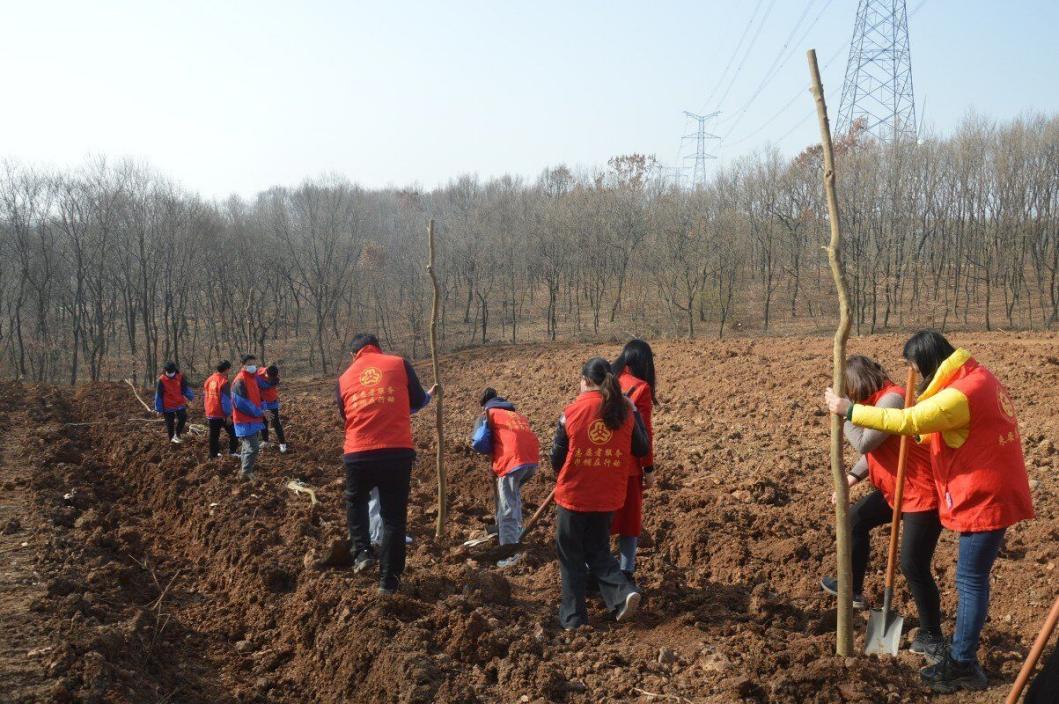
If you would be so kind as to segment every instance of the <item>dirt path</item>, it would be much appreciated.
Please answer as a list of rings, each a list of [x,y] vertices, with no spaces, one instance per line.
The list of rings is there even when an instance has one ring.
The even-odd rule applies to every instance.
[[[4,614],[0,622],[0,689],[5,702],[46,702],[53,681],[48,672],[49,653],[55,651],[54,633],[33,609],[46,595],[44,580],[35,561],[41,553],[40,547],[50,539],[50,528],[28,499],[27,489],[32,475],[32,466],[26,462],[27,454],[25,429],[30,427],[30,420],[16,393],[2,393],[0,404],[5,410],[0,416],[0,502],[0,613]],[[0,392],[11,390],[6,386]]]

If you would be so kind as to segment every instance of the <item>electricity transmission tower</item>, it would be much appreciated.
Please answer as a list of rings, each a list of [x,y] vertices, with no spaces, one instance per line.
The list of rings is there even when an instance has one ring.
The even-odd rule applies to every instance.
[[[860,0],[850,49],[837,124],[840,133],[848,132],[856,122],[861,122],[865,131],[883,142],[889,143],[905,139],[915,139],[917,125],[915,111],[908,29],[908,14],[905,0]]]
[[[695,132],[684,135],[683,140],[696,139],[696,150],[694,156],[685,156],[684,160],[694,160],[692,169],[691,186],[697,188],[704,186],[706,182],[706,159],[715,159],[716,155],[706,153],[706,139],[720,140],[720,137],[706,131],[706,122],[720,114],[719,110],[702,116],[685,110],[685,115],[697,121],[697,128]]]

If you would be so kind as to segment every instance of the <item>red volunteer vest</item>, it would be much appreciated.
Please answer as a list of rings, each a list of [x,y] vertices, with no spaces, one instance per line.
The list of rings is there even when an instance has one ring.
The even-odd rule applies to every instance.
[[[970,415],[969,433],[965,442],[958,448],[949,447],[940,433],[934,433],[930,438],[931,455],[939,500],[939,518],[947,529],[963,532],[979,532],[999,529],[1035,517],[1014,406],[1004,388],[992,373],[971,358],[953,376],[943,387],[959,390],[968,400]]]
[[[559,474],[555,490],[555,502],[569,510],[583,512],[609,512],[618,510],[624,505],[629,475],[637,465],[631,451],[634,419],[631,410],[622,426],[615,430],[607,428],[600,416],[601,394],[597,391],[590,391],[582,394],[564,410],[565,424],[568,440],[568,454]]]
[[[540,447],[538,439],[530,427],[527,417],[514,411],[497,408],[486,411],[486,420],[491,430],[493,442],[493,471],[498,477],[502,477],[518,467],[528,465],[535,465],[539,463]]]
[[[162,401],[164,409],[175,409],[186,406],[187,400],[184,396],[182,391],[183,383],[183,375],[178,371],[172,379],[163,374],[158,378],[162,385]]]
[[[353,362],[339,379],[339,392],[345,414],[345,438],[343,448],[345,454],[382,449],[414,449],[410,415],[410,401],[407,388],[408,382],[404,359],[399,356],[382,354],[376,346],[366,346],[358,352]]]
[[[203,386],[204,411],[207,418],[224,418],[225,414],[223,410],[222,401],[222,396],[228,383],[227,377],[224,373],[216,372],[206,379]]]
[[[937,494],[934,482],[929,449],[909,438],[902,508],[902,512],[916,512],[936,509],[938,504]],[[870,482],[881,491],[889,505],[893,508],[896,488],[896,478],[899,461],[900,445],[900,436],[892,435],[878,447],[866,455],[869,471]],[[895,384],[889,383],[866,400],[864,404],[875,406],[886,394],[895,393],[904,398],[904,390]]]
[[[247,399],[260,408],[261,400],[261,396],[255,374],[240,369],[233,382],[233,386],[241,379],[245,390]],[[234,424],[254,424],[263,422],[263,416],[254,416],[248,415],[240,411],[233,400],[232,409],[232,418]]]
[[[264,402],[274,402],[278,400],[278,387],[274,386],[268,387],[260,386],[261,400]],[[267,372],[264,368],[259,368],[256,373],[265,383],[269,383]]]
[[[644,467],[653,466],[654,462],[653,454],[654,440],[652,420],[653,402],[650,386],[644,381],[625,370],[618,377],[618,381],[623,393],[631,399],[638,410],[643,421],[648,437],[651,442],[651,449],[646,457],[637,458],[632,474],[639,477]]]

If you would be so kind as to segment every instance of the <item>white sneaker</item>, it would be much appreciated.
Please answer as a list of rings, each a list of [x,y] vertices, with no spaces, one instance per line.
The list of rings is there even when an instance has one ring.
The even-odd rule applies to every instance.
[[[178,436],[175,436],[171,438],[171,443],[176,444],[182,444],[183,440]]]
[[[522,559],[525,553],[517,553],[506,559],[503,559],[497,562],[497,567],[501,569],[511,567],[518,564]]]
[[[287,451],[287,444],[283,443],[279,445],[279,450],[281,454],[285,454]]]
[[[627,597],[624,605],[619,611],[616,617],[617,622],[621,622],[629,619],[636,613],[642,597],[639,592],[631,592]]]
[[[228,456],[235,458],[241,458],[241,453],[237,452],[232,452],[228,454],[230,455]]]

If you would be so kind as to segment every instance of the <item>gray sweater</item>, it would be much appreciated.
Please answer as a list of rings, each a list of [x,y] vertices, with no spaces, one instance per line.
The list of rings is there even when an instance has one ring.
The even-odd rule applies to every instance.
[[[853,475],[859,480],[865,479],[868,474],[868,465],[866,455],[877,448],[890,437],[890,433],[856,426],[847,420],[844,425],[844,432],[847,439],[860,455],[856,463],[849,473]],[[875,407],[891,409],[900,409],[904,407],[904,400],[901,394],[894,392],[883,395]]]

